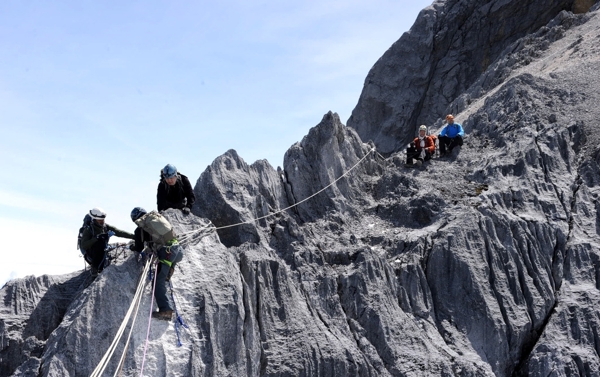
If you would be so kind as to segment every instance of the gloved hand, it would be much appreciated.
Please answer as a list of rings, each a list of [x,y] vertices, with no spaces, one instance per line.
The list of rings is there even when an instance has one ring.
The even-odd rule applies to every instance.
[[[96,236],[97,239],[101,241],[106,243],[107,242],[108,242],[109,235],[107,234],[100,234]]]
[[[186,207],[183,207],[182,210],[183,214],[187,215],[188,214],[190,213],[190,208]]]
[[[110,229],[107,233],[109,238],[110,237],[111,237],[115,235],[115,232],[111,230]]]

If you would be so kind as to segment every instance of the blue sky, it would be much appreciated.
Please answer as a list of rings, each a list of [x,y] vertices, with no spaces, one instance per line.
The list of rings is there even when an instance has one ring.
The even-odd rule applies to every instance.
[[[330,110],[338,113],[345,124],[357,102],[368,71],[377,60],[414,22],[420,10],[433,2],[417,0],[277,1],[90,1],[82,0],[57,2],[8,0],[0,2],[0,225],[3,261],[0,271],[0,282],[27,275],[60,274],[82,269],[84,264],[76,248],[77,231],[86,212],[97,206],[107,211],[107,222],[127,231],[135,230],[128,213],[135,205],[154,210],[159,171],[167,163],[173,164],[194,183],[214,158],[233,148],[248,163],[267,158],[274,168],[281,165],[285,151],[302,137]]]

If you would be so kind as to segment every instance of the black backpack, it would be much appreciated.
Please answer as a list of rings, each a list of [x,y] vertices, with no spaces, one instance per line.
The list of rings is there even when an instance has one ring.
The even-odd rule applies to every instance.
[[[85,257],[87,251],[82,248],[81,245],[81,240],[85,229],[89,228],[93,231],[92,222],[92,218],[90,214],[88,214],[90,213],[86,214],[83,220],[83,224],[81,228],[79,230],[78,236],[77,249],[81,251],[82,255]]]

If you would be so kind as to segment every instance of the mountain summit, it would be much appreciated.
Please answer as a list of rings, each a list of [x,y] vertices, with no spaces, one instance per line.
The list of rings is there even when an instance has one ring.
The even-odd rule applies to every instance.
[[[171,281],[179,322],[150,320],[152,287],[135,255],[123,253],[94,280],[86,270],[60,276],[32,277],[10,281],[0,291],[0,376],[90,376],[101,363],[110,375],[193,376],[600,376],[600,125],[600,3],[589,0],[438,0],[421,12],[414,26],[381,57],[366,77],[364,88],[347,126],[331,111],[285,154],[283,168],[275,169],[264,160],[248,165],[233,149],[218,158],[199,176],[194,188],[197,200],[190,216],[173,209],[164,213],[184,240],[185,255]],[[438,132],[447,113],[452,113],[465,130],[464,146],[447,157],[431,159],[420,169],[404,168],[405,149],[423,123]],[[136,310],[129,311],[141,280],[144,294]],[[119,328],[131,313],[131,322]]]

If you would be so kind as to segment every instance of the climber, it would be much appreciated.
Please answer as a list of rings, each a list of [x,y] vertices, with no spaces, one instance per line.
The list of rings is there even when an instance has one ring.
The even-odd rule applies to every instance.
[[[419,136],[416,138],[414,140],[407,149],[407,155],[406,166],[409,167],[415,166],[413,164],[413,159],[416,159],[416,166],[421,166],[424,161],[430,160],[435,151],[435,143],[433,139],[430,135],[427,135],[427,128],[425,125],[421,125],[419,129]]]
[[[125,238],[134,239],[134,234],[124,231],[105,223],[106,214],[101,208],[94,208],[88,212],[90,220],[86,225],[87,220],[84,220],[84,225],[80,231],[79,246],[86,259],[91,266],[91,270],[92,276],[97,276],[98,273],[102,271],[105,266],[106,252],[106,248],[110,237],[114,235]]]
[[[463,141],[464,131],[460,123],[454,123],[454,117],[451,113],[446,116],[447,125],[443,127],[439,135],[440,158],[449,153],[450,153],[454,147],[463,145]]]
[[[188,178],[177,171],[176,167],[168,163],[161,171],[161,177],[157,191],[157,208],[159,212],[171,208],[180,209],[185,214],[189,214],[192,207],[195,201],[195,196],[192,187]]]
[[[148,212],[144,209],[140,207],[135,207],[131,213],[131,219],[136,223],[137,227],[134,233],[135,237],[135,242],[130,248],[131,250],[142,253],[155,254],[159,262],[156,273],[155,299],[159,310],[152,313],[152,317],[164,320],[171,320],[173,313],[173,309],[167,295],[167,283],[170,279],[174,271],[175,265],[183,259],[183,248],[179,245],[172,227],[165,217],[155,211]]]

